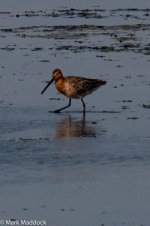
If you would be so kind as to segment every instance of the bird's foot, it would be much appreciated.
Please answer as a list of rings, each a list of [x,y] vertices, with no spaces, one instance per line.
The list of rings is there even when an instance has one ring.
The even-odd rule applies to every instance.
[[[59,108],[58,110],[55,110],[54,113],[60,113],[60,112]]]

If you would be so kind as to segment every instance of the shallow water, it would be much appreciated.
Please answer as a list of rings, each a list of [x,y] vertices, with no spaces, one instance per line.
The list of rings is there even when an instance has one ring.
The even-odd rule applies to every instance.
[[[31,181],[49,181],[54,182],[63,176],[61,170],[63,168],[63,174],[68,177],[72,168],[79,168],[80,170],[76,169],[75,178],[76,181],[78,173],[82,179],[82,167],[89,178],[89,171],[91,168],[99,170],[104,166],[111,167],[113,166],[117,168],[138,165],[141,167],[148,166],[150,161],[149,150],[149,127],[148,125],[149,119],[144,119],[136,114],[126,114],[115,112],[106,112],[102,111],[96,112],[96,110],[86,113],[85,118],[82,114],[82,112],[75,112],[58,114],[43,112],[41,110],[28,108],[15,108],[14,112],[11,107],[3,107],[3,114],[5,116],[1,122],[1,156],[0,161],[1,170],[0,181],[2,185],[4,182],[13,183]],[[142,131],[143,121],[148,122],[146,124]],[[95,170],[90,173],[92,178],[95,174]],[[118,126],[118,120],[120,120],[120,124]],[[85,174],[83,179],[86,179]]]
[[[150,206],[148,189],[150,185],[146,177],[149,173],[150,156],[149,151],[150,142],[149,111],[150,106],[149,91],[150,84],[149,71],[149,59],[150,49],[149,40],[150,28],[149,19],[150,15],[149,2],[145,1],[128,2],[124,5],[123,1],[104,2],[92,1],[80,5],[78,1],[69,3],[56,1],[52,7],[47,0],[44,6],[41,1],[32,1],[30,5],[24,1],[22,5],[18,0],[15,5],[8,1],[1,3],[0,16],[0,54],[1,58],[0,67],[1,71],[0,80],[0,180],[2,199],[1,213],[4,219],[16,219],[36,217],[36,213],[44,209],[40,217],[53,222],[52,226],[59,225],[61,221],[66,225],[129,225],[148,225],[149,222],[147,212]],[[52,70],[57,67],[61,68],[65,75],[79,75],[94,78],[100,78],[107,81],[107,85],[85,98],[87,110],[85,117],[82,112],[82,103],[78,100],[74,100],[71,107],[58,115],[52,112],[68,102],[67,98],[58,93],[53,84],[44,95],[39,95],[46,81],[50,79]],[[20,204],[13,209],[9,208],[13,202],[11,191],[14,191],[14,197],[17,201],[16,189],[18,189],[18,200]],[[85,197],[88,190],[90,207],[86,209],[87,203],[80,201],[81,196]],[[30,197],[34,192],[36,202],[32,205]],[[24,202],[30,211],[18,211],[24,208]],[[22,197],[26,185],[27,188],[26,198]],[[103,199],[103,204],[95,202],[99,198]],[[64,201],[70,193],[70,201]],[[91,211],[95,207],[101,213]],[[62,207],[54,206],[53,203],[58,203]],[[82,217],[89,214],[90,219]],[[36,186],[40,186],[40,190],[35,190]],[[10,202],[6,201],[6,197],[9,197]],[[49,214],[50,208],[55,209]],[[124,201],[118,198],[124,196]],[[64,208],[70,208],[67,213]],[[91,197],[94,191],[96,196]],[[80,187],[82,191],[79,196]],[[63,194],[61,199],[59,193]],[[133,204],[137,200],[137,205]],[[141,208],[136,207],[141,204]]]

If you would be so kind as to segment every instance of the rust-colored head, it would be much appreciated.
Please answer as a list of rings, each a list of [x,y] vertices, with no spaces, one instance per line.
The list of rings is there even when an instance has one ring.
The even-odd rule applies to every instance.
[[[55,69],[53,72],[52,76],[53,80],[57,81],[58,80],[62,78],[63,76],[62,71],[59,69]]]
[[[51,84],[53,81],[57,81],[62,78],[63,78],[63,75],[61,70],[59,69],[55,69],[52,74],[52,78],[48,83],[44,89],[43,89],[41,93],[42,95]]]

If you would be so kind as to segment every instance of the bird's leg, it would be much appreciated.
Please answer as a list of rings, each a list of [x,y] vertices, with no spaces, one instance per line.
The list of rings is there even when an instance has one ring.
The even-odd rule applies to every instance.
[[[83,98],[81,98],[81,99],[83,106],[83,111],[85,114],[85,110],[86,106],[83,100]]]
[[[67,106],[64,107],[54,111],[56,113],[58,113],[64,109],[65,109],[71,106],[71,98],[69,98],[69,102]]]

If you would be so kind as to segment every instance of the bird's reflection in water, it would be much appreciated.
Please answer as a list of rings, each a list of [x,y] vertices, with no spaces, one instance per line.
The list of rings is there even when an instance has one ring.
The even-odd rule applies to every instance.
[[[94,137],[96,136],[96,132],[95,128],[92,123],[93,122],[86,122],[85,118],[85,114],[83,114],[81,119],[76,118],[72,118],[71,115],[68,115],[63,118],[60,122],[58,122],[56,129],[56,136],[57,138],[72,137]]]

